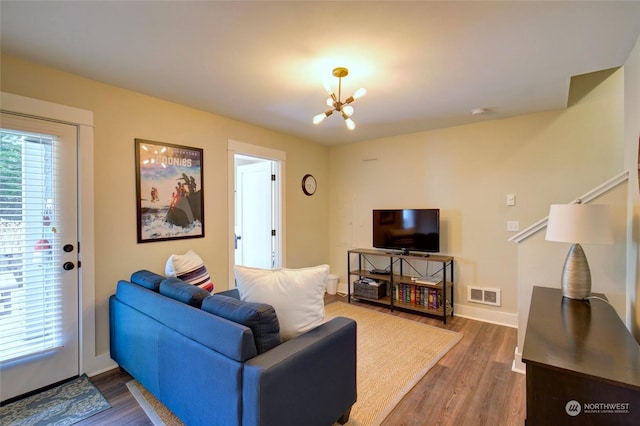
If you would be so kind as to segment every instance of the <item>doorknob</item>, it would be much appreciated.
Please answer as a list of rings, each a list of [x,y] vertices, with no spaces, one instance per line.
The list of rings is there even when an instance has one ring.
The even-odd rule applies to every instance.
[[[63,269],[67,271],[73,270],[75,266],[73,262],[65,262],[63,265]]]

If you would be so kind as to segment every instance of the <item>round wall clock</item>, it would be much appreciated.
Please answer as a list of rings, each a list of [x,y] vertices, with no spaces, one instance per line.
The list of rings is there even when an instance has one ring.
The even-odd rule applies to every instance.
[[[302,179],[302,189],[305,195],[310,196],[314,194],[317,188],[317,184],[316,180],[313,175],[309,174],[306,174]]]

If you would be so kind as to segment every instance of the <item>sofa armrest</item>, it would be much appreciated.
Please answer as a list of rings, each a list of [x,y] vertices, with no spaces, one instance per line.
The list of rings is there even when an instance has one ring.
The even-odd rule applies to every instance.
[[[235,289],[231,289],[214,293],[217,295],[221,295],[234,298],[236,299],[240,299],[239,292],[237,288],[233,288]]]
[[[348,411],[356,400],[356,321],[347,318],[338,317],[247,361],[243,373],[243,424],[278,425],[330,425]]]

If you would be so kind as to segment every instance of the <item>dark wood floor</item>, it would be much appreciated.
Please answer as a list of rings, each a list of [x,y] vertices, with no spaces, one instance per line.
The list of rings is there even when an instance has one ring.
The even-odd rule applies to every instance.
[[[444,326],[440,320],[410,313],[395,311],[395,315],[427,324],[463,333],[463,339],[440,360],[405,397],[382,424],[387,426],[406,425],[453,425],[457,426],[476,425],[523,425],[525,417],[525,376],[511,371],[512,360],[517,337],[515,329],[458,317],[450,318]],[[77,425],[100,425],[107,424],[130,425],[152,425],[145,414],[128,391],[125,384],[132,378],[116,369],[90,378],[111,404],[112,408],[82,422]],[[387,308],[355,302],[354,304],[389,313]],[[338,296],[327,296],[326,302],[346,302],[345,298]]]
[[[113,425],[129,425],[152,426],[153,424],[148,418],[145,413],[126,387],[126,383],[133,379],[131,376],[117,368],[90,378],[91,380],[109,402],[112,407],[74,425],[90,425],[94,426]]]

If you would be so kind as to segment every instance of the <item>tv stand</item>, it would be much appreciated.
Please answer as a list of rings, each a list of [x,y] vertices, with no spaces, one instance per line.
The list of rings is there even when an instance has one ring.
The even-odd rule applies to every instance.
[[[351,303],[352,296],[356,300],[388,306],[392,312],[396,308],[441,318],[445,325],[448,316],[453,317],[454,279],[454,257],[435,254],[413,254],[404,251],[401,253],[359,248],[347,251],[348,261],[347,279],[348,283],[348,302]],[[417,268],[423,267],[427,270],[431,262],[441,264],[441,268],[428,276],[423,276]],[[375,287],[361,284],[361,280],[373,281],[379,285]],[[375,270],[385,270],[386,274],[377,274]],[[352,292],[352,283],[354,288]]]
[[[408,249],[402,249],[398,251],[384,251],[384,253],[388,255],[399,256],[399,255],[404,256],[413,256],[424,257],[428,257],[431,255],[428,253],[420,253],[412,252]]]

